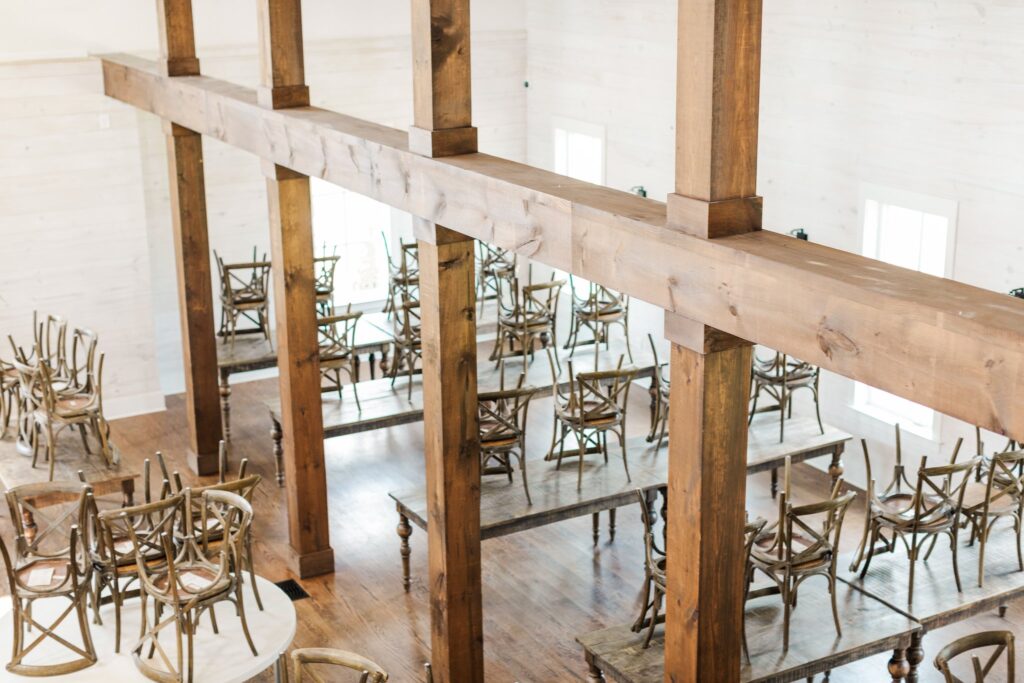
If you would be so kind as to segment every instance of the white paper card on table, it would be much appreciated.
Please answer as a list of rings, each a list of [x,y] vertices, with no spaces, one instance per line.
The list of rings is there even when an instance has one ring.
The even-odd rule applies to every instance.
[[[54,571],[54,567],[34,568],[29,574],[27,582],[27,585],[32,587],[45,586],[49,585],[53,582]]]

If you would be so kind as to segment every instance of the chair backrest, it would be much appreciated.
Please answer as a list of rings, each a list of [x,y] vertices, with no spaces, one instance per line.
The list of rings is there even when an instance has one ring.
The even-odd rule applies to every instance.
[[[404,292],[402,296],[400,328],[396,336],[396,341],[401,345],[405,347],[410,347],[418,345],[421,340],[420,301],[408,298]]]
[[[84,528],[87,496],[93,491],[90,485],[77,481],[54,481],[20,485],[7,490],[6,497],[16,537],[16,552],[19,559],[32,557],[43,558],[66,557],[69,552],[69,532],[71,527]]]
[[[592,281],[586,281],[586,286],[577,286],[578,279],[570,274],[569,281],[573,299],[577,307],[584,308],[595,314],[601,315],[621,311],[628,311],[629,297],[623,294]]]
[[[317,319],[319,352],[321,360],[350,356],[354,349],[357,323],[362,315],[361,311],[352,312],[350,303],[345,313],[323,317]]]
[[[869,485],[868,494],[873,497],[883,497],[902,493],[904,484],[909,491],[915,490],[915,486],[909,479],[906,468],[902,461],[901,431],[899,423],[894,425],[895,433],[895,463],[893,468],[892,477],[887,485],[881,492],[876,494],[876,481],[872,473],[872,466],[866,439],[861,438],[862,450],[865,458],[866,476]]]
[[[271,265],[264,252],[261,258],[257,258],[257,247],[253,247],[252,261],[247,262],[228,264],[214,251],[221,280],[222,296],[228,299],[246,295],[266,297],[268,290],[268,283]]]
[[[94,496],[90,495],[87,500],[88,516],[82,537],[98,562],[111,566],[131,564],[136,560],[136,544],[132,541],[130,527],[139,539],[146,557],[163,554],[160,536],[164,529],[151,533],[170,515],[165,524],[172,528],[180,510],[181,502],[176,510],[167,511],[150,501],[134,506],[100,510]],[[154,502],[158,504],[169,497],[169,492],[165,487],[166,496]],[[151,563],[150,570],[155,569]]]
[[[44,406],[45,397],[44,380],[41,370],[42,364],[35,357],[31,360],[15,346],[16,354],[12,364],[18,380],[19,395],[22,401],[22,411],[29,413]]]
[[[333,292],[334,288],[335,271],[340,258],[337,254],[337,247],[335,246],[331,254],[327,254],[327,245],[323,244],[323,256],[314,258],[314,268],[315,286],[318,291],[326,291]]]
[[[988,472],[985,485],[985,496],[983,504],[983,514],[987,515],[988,511],[993,504],[1003,501],[1015,503],[1019,513],[1024,512],[1024,450],[1019,450],[994,454],[990,459]]]
[[[36,310],[33,314],[34,341],[38,360],[42,360],[59,376],[64,376],[67,364],[66,344],[67,320],[63,317],[52,315],[47,315],[45,321],[39,322]]]
[[[934,660],[934,665],[942,674],[946,683],[982,683],[995,667],[1002,655],[1006,653],[1006,681],[1015,681],[1015,637],[1011,631],[988,631],[968,635],[947,645],[939,651]],[[993,648],[984,664],[979,654],[971,654],[971,677],[966,679],[959,678],[951,670],[950,664],[953,659],[965,653],[989,647]]]
[[[666,556],[664,541],[666,535],[663,530],[661,544],[659,544],[655,530],[656,522],[649,509],[646,495],[643,489],[638,488],[636,491],[641,511],[641,515],[644,531],[645,569],[649,572],[655,569],[658,561]]]
[[[526,433],[528,409],[530,402],[536,391],[536,387],[525,385],[525,372],[520,376],[516,388],[507,389],[503,388],[496,391],[478,393],[478,409],[481,443],[510,439],[524,439]]]
[[[91,329],[75,327],[72,334],[72,346],[69,361],[69,384],[80,393],[95,393],[99,391],[100,381],[99,376],[101,372],[97,367],[96,356],[98,337]]]
[[[521,288],[522,296],[521,306],[527,316],[544,315],[554,319],[557,314],[557,306],[562,288],[567,282],[563,279],[556,279],[554,274],[549,282],[537,284],[529,284]]]
[[[831,495],[827,500],[795,507],[787,501],[784,524],[779,524],[784,530],[782,549],[782,559],[793,564],[798,564],[805,559],[818,558],[831,553],[833,565],[838,554],[841,531],[847,509],[856,496],[853,491],[840,495],[842,479],[836,482]],[[800,539],[799,546],[793,542]]]
[[[632,381],[636,377],[637,369],[632,366],[623,367],[624,356],[620,356],[617,368],[613,370],[586,372],[574,374],[571,360],[567,362],[569,373],[569,392],[571,399],[579,409],[584,420],[606,415],[610,412],[625,413],[628,401],[628,394]]]
[[[648,333],[648,338],[652,353],[654,369],[653,380],[655,388],[668,387],[670,384],[670,377],[665,376],[664,372],[668,367],[668,363],[663,364],[659,361],[656,343],[652,334]]]
[[[70,582],[76,593],[79,583],[88,581],[92,570],[92,565],[81,539],[78,525],[72,525],[68,532],[67,552],[63,556],[69,559],[69,570],[63,579],[57,583],[44,586],[32,585],[31,572],[18,576],[18,570],[21,563],[19,559],[12,558],[6,544],[0,535],[0,553],[8,581],[9,596],[13,596],[20,592],[36,593],[41,595],[65,589]]]
[[[477,258],[478,262],[478,267],[483,271],[496,276],[501,273],[514,272],[517,260],[517,253],[491,245],[481,240],[477,240],[478,250]]]
[[[927,467],[927,456],[922,456],[915,495],[913,524],[915,528],[926,525],[941,517],[957,518],[963,505],[963,498],[972,473],[980,461],[980,456],[967,461],[932,467]]]
[[[303,683],[310,680],[319,683],[324,680],[313,671],[312,667],[316,665],[328,665],[350,670],[360,674],[359,683],[385,683],[390,676],[379,666],[373,662],[357,654],[335,649],[325,648],[300,648],[292,651],[291,655],[294,683]],[[337,680],[334,675],[329,680]]]
[[[222,538],[232,553],[237,567],[240,562],[247,538],[250,532],[253,513],[250,501],[240,495],[224,489],[211,488],[203,491],[199,500],[201,514],[197,520],[199,527],[202,550],[205,556],[209,556],[209,542],[214,539],[210,531],[217,530],[217,539]],[[186,498],[193,496],[192,492],[187,492]],[[196,529],[192,529],[194,537]]]
[[[418,251],[418,242],[415,241],[401,244],[400,265],[401,274],[408,278],[412,278],[417,277],[419,272]]]

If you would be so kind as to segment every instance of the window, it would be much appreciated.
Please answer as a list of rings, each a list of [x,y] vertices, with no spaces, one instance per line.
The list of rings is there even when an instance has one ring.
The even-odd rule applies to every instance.
[[[902,267],[941,277],[952,275],[957,205],[954,201],[891,189],[865,185],[863,189],[863,255]],[[931,439],[934,435],[934,410],[870,386],[856,383],[854,405],[858,410],[889,423],[899,423],[915,433]]]
[[[335,292],[334,299],[336,304],[375,302],[385,299],[387,288],[387,264],[381,232],[389,233],[391,229],[390,207],[364,196],[315,178],[311,182],[312,213],[315,256],[323,255],[325,244],[328,255],[334,253],[335,246],[340,257],[335,274]]]
[[[565,119],[555,119],[554,136],[554,171],[559,174],[596,184],[603,184],[605,173],[604,153],[605,137],[603,126]]]

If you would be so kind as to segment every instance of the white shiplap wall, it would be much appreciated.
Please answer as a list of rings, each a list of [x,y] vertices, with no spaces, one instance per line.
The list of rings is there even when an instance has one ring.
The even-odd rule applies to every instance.
[[[27,337],[33,308],[69,315],[72,322],[96,328],[108,358],[106,378],[108,414],[115,416],[161,409],[164,394],[182,390],[180,338],[163,135],[158,119],[103,97],[98,62],[85,58],[68,59],[0,62],[0,243],[0,333]],[[347,37],[312,41],[306,47],[307,72],[314,104],[404,128],[411,123],[411,63],[406,12],[398,11],[393,34],[362,38]],[[474,32],[475,123],[480,127],[481,150],[519,160],[525,159],[525,36],[521,14],[507,7],[484,8],[475,14],[488,29]],[[204,145],[211,246],[230,259],[244,258],[254,245],[269,252],[265,183],[256,158],[207,138]],[[258,63],[253,44],[242,48],[205,47],[199,51],[205,73],[253,85]]]
[[[1021,263],[1024,246],[1019,217],[1024,213],[1024,49],[1024,4],[1011,0],[832,0],[810,3],[800,0],[765,1],[759,172],[759,191],[765,198],[765,225],[771,229],[806,228],[814,241],[855,252],[860,248],[860,183],[866,182],[957,200],[959,207],[954,278],[999,292],[1024,285]],[[528,0],[528,162],[550,168],[552,118],[567,117],[607,126],[607,184],[622,190],[641,183],[662,201],[672,185],[676,0],[639,0],[630,3],[575,0]],[[881,453],[891,441],[891,427],[851,409],[852,382],[832,375],[823,382],[823,407],[826,419],[874,442],[872,451]],[[904,442],[909,456],[941,451],[947,456],[955,437],[971,430],[948,417],[941,422],[938,438],[930,441],[908,435]],[[860,481],[859,447],[848,454],[847,464],[853,480]],[[656,313],[647,311],[634,318],[634,333],[642,333],[640,319],[659,326]],[[989,446],[1003,443],[992,436]]]

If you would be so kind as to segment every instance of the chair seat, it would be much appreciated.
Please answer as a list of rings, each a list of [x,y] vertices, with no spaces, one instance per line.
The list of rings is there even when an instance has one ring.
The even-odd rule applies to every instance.
[[[514,436],[503,435],[496,438],[486,439],[481,434],[481,441],[480,443],[481,449],[496,449],[518,445],[518,437]]]
[[[54,558],[52,559],[41,559],[32,561],[17,569],[16,574],[20,583],[31,587],[33,590],[19,590],[23,595],[31,595],[37,592],[48,592],[60,588],[67,581],[69,566],[68,558]],[[29,579],[34,571],[46,572],[52,569],[52,575],[48,584],[30,584]]]
[[[565,421],[577,424],[582,422],[584,426],[600,426],[613,423],[621,418],[621,411],[613,410],[597,413],[587,414],[600,408],[603,404],[596,401],[585,401],[581,411],[578,404],[571,408],[564,404],[556,407],[556,414]]]
[[[178,576],[178,596],[179,602],[186,602],[197,596],[210,596],[230,588],[230,581],[226,576],[217,581],[217,572],[206,565],[194,565],[192,566],[176,566],[175,571]],[[169,586],[169,573],[163,573],[153,578],[153,584],[162,591],[167,591]]]
[[[95,399],[94,395],[86,394],[75,394],[66,396],[58,396],[55,405],[56,412],[60,416],[70,416],[79,415],[85,412],[93,406]]]
[[[970,512],[980,514],[986,498],[986,484],[978,482],[969,482],[964,495],[964,510]],[[989,516],[997,516],[1018,510],[1018,500],[1012,495],[1002,495],[997,498],[999,491],[994,485],[992,494],[995,499],[990,503]]]

